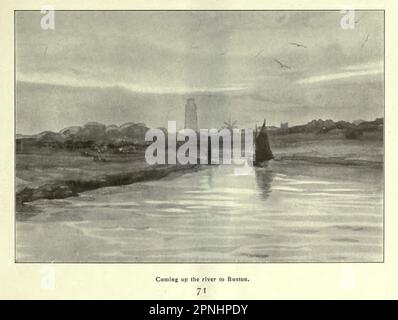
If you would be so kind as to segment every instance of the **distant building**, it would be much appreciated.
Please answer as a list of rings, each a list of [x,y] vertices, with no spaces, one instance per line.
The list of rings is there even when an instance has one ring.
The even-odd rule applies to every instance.
[[[280,129],[285,130],[287,130],[289,128],[288,123],[289,122],[282,123],[284,122],[281,122],[280,127]]]
[[[199,129],[198,128],[197,107],[194,98],[188,98],[185,107],[185,128],[188,128],[196,131]]]

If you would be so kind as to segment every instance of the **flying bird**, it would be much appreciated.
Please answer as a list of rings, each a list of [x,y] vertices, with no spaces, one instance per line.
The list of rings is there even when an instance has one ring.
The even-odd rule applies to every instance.
[[[299,43],[291,42],[288,44],[298,47],[306,48],[308,47],[304,45]]]
[[[369,35],[367,35],[365,40],[363,42],[361,46],[362,49],[364,46],[365,46],[369,39]]]
[[[258,52],[257,53],[254,57],[255,58],[259,57],[264,51],[264,50],[265,49],[261,50]]]
[[[355,24],[359,23],[360,20],[361,22],[362,18],[361,16],[360,18],[355,21]]]
[[[282,69],[291,69],[291,67],[287,65],[284,64],[277,59],[274,59],[275,62],[279,64]]]

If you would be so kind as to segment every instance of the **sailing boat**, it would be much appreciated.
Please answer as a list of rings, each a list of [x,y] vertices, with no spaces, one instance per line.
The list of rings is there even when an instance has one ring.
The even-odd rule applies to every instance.
[[[257,126],[255,131],[254,152],[254,166],[261,167],[262,167],[266,166],[267,162],[272,159],[274,158],[269,143],[268,135],[266,131],[266,121],[264,120],[263,124],[260,130],[259,129],[258,131]]]

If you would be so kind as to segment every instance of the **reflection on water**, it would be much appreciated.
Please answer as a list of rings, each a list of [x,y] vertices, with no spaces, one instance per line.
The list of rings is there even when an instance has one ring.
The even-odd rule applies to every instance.
[[[268,198],[271,191],[271,185],[273,180],[274,174],[271,170],[266,171],[268,170],[265,168],[263,169],[259,169],[255,170],[255,175],[257,184],[260,191],[264,200]]]
[[[195,172],[183,174],[173,174],[161,180],[133,184],[128,186],[104,188],[84,193],[77,197],[60,200],[40,200],[32,203],[41,213],[17,223],[17,261],[64,261],[199,262],[273,262],[352,261],[381,261],[383,249],[382,171],[377,168],[313,165],[303,163],[273,162],[267,169],[254,169],[250,175],[236,175],[233,166],[209,166]]]

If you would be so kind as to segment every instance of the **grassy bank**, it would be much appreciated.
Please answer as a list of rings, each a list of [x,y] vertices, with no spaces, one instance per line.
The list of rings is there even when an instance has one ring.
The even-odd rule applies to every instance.
[[[289,135],[271,136],[270,141],[271,147],[276,157],[280,159],[293,160],[297,159],[315,162],[321,162],[325,163],[332,162],[348,165],[359,164],[382,164],[384,159],[384,148],[382,139],[367,138],[355,140],[350,140],[340,136],[307,134],[291,134]]]
[[[160,165],[150,166],[146,164],[143,153],[123,155],[106,155],[107,162],[95,162],[91,158],[82,156],[80,153],[64,152],[43,152],[41,153],[17,154],[16,173],[16,201],[18,209],[24,203],[44,198],[47,199],[60,199],[78,195],[81,192],[95,189],[103,187],[125,185],[136,182],[159,179],[164,177],[173,172],[195,169],[196,165]]]
[[[17,153],[16,158],[16,195],[17,205],[43,198],[52,199],[74,196],[84,191],[103,187],[123,185],[141,181],[160,179],[172,172],[188,170],[192,170],[195,166],[169,165],[150,166],[146,163],[143,151],[127,154],[104,154],[105,161],[93,161],[92,157],[84,156],[84,152],[59,151],[39,149],[26,153]],[[275,136],[270,135],[270,143],[277,162],[287,160],[289,166],[294,165],[295,161],[305,161],[323,165],[333,164],[351,166],[357,165],[361,166],[382,167],[384,155],[383,141],[379,139],[371,139],[349,140],[336,137],[330,137],[308,134],[291,134],[287,135]]]

